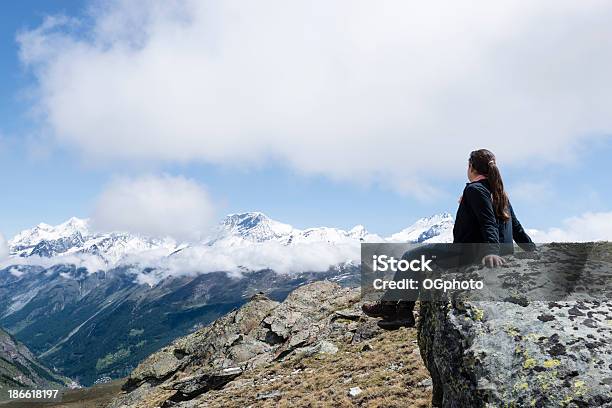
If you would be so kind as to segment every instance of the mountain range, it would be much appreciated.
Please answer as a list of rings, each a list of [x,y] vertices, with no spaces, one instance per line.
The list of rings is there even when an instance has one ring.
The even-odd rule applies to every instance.
[[[192,332],[245,303],[254,294],[262,292],[272,299],[281,301],[294,289],[307,283],[325,279],[349,286],[359,286],[359,243],[384,241],[403,242],[431,242],[447,240],[451,233],[453,221],[450,215],[442,214],[420,220],[390,237],[382,238],[358,226],[348,231],[328,227],[300,229],[273,220],[258,212],[227,215],[208,237],[199,242],[184,243],[120,232],[104,233],[91,231],[87,221],[73,218],[57,226],[42,224],[18,234],[9,242],[11,255],[0,267],[0,326],[29,348],[41,363],[84,385],[125,376],[144,358],[178,337]],[[82,259],[99,261],[79,263]]]
[[[43,223],[19,233],[8,242],[11,255],[15,257],[36,257],[49,258],[73,255],[94,255],[100,258],[109,266],[115,266],[126,262],[136,254],[143,253],[157,254],[161,257],[166,257],[181,251],[188,247],[237,247],[266,242],[274,242],[284,246],[302,244],[321,243],[334,245],[345,244],[358,244],[362,242],[447,242],[452,240],[453,217],[449,214],[444,213],[421,219],[412,225],[386,238],[367,231],[364,226],[358,225],[348,231],[329,227],[318,227],[301,230],[272,219],[259,211],[227,215],[207,237],[197,243],[180,243],[171,238],[155,238],[124,232],[93,232],[87,219],[72,218],[61,224],[54,226]]]

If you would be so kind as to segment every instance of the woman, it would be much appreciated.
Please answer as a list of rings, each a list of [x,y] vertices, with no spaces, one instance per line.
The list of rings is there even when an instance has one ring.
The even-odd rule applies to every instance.
[[[496,267],[505,263],[500,255],[511,253],[513,240],[524,250],[531,251],[535,249],[534,244],[517,219],[504,188],[502,178],[493,153],[485,149],[471,151],[468,163],[467,176],[469,181],[464,189],[456,215],[453,231],[453,243],[476,243],[491,244],[486,246],[487,251],[482,259],[482,263],[489,267]],[[362,309],[365,314],[374,317],[383,317],[378,326],[387,329],[396,329],[400,327],[412,327],[415,323],[413,312],[415,302],[386,300],[387,292],[379,303],[371,304],[363,304]],[[414,254],[406,254],[405,258],[411,258]],[[402,278],[396,276],[397,281]]]
[[[464,189],[459,205],[453,230],[454,243],[491,243],[492,252],[498,252],[505,253],[504,248],[512,250],[511,246],[503,245],[500,249],[498,244],[511,244],[514,240],[523,250],[534,250],[534,244],[517,219],[504,189],[504,185],[493,153],[486,149],[482,149],[471,152],[468,164],[467,174],[469,182]],[[503,259],[494,253],[484,257],[482,261],[488,266],[495,267],[503,264]]]

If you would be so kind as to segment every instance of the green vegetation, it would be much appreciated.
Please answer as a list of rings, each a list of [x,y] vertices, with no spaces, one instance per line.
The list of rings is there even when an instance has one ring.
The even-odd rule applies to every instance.
[[[101,359],[98,359],[96,363],[96,370],[101,371],[107,367],[117,362],[130,356],[130,352],[129,348],[127,349],[121,349],[113,353],[108,354]]]

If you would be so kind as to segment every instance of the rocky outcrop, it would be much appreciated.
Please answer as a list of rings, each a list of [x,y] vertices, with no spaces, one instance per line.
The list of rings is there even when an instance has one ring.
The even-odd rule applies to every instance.
[[[125,267],[111,269],[105,272],[93,272],[71,265],[57,265],[49,268],[30,266],[0,269],[0,327],[4,327],[36,354],[45,366],[61,368],[63,374],[88,387],[107,378],[124,378],[145,358],[178,338],[190,333],[241,306],[254,294],[264,292],[272,299],[283,299],[293,290],[304,283],[325,279],[341,282],[346,286],[353,284],[360,277],[356,266],[333,268],[326,272],[309,272],[287,275],[279,274],[271,270],[252,271],[239,278],[223,272],[216,272],[169,277],[156,284],[142,284],[135,281],[135,273],[149,276],[149,272]]]
[[[329,387],[340,386],[344,391],[332,397],[349,402],[348,390],[355,384],[351,377],[361,375],[359,385],[367,391],[367,374],[375,371],[366,362],[386,373],[384,379],[394,374],[398,381],[405,382],[404,372],[419,373],[418,382],[427,379],[416,346],[416,330],[410,332],[415,343],[410,343],[406,332],[396,334],[406,339],[407,345],[395,340],[388,345],[393,351],[374,351],[368,341],[386,335],[376,325],[376,320],[363,317],[359,308],[360,290],[345,288],[331,282],[323,281],[302,286],[294,291],[281,304],[257,294],[245,305],[197,332],[179,339],[146,359],[133,371],[123,387],[124,392],[115,399],[110,407],[168,407],[229,406],[220,402],[224,397],[234,402],[254,391],[253,400],[272,403],[290,392],[283,390],[299,388],[290,384],[300,375],[313,378],[313,382],[328,377]],[[303,362],[312,359],[320,364],[320,356],[332,356],[336,359],[318,373]],[[429,400],[429,391],[426,386],[416,388],[419,401]],[[313,391],[312,387],[301,392],[302,398],[308,398]],[[269,378],[274,378],[278,387],[270,388]],[[365,366],[360,371],[353,361]],[[374,398],[366,393],[359,398]],[[362,353],[373,360],[362,359]],[[348,363],[351,369],[346,368],[343,363]],[[386,355],[390,361],[381,360]],[[278,374],[287,371],[285,377]],[[402,393],[408,393],[403,386]]]
[[[588,244],[588,259],[582,259],[583,267],[576,280],[576,285],[584,285],[581,296],[568,296],[566,300],[539,298],[533,292],[543,290],[539,283],[550,279],[551,261],[570,266],[569,252],[574,250],[565,245],[548,245],[539,249],[536,257],[516,255],[508,257],[501,271],[499,285],[491,291],[491,301],[472,301],[461,297],[422,303],[419,327],[419,343],[422,355],[433,379],[433,406],[449,407],[612,407],[612,302],[605,286],[609,285],[612,272],[612,257],[611,244]],[[506,288],[513,293],[505,301],[499,301],[499,288]],[[474,276],[482,276],[491,271],[472,266]],[[599,285],[590,294],[597,292],[599,296],[589,296],[589,279]]]
[[[325,281],[305,285],[293,291],[282,304],[257,294],[245,305],[197,332],[179,339],[144,360],[132,373],[110,407],[116,408],[264,406],[405,406],[474,407],[612,407],[612,302],[606,299],[612,262],[609,244],[596,244],[587,248],[588,257],[578,259],[581,267],[577,275],[571,248],[563,245],[549,245],[540,248],[536,254],[519,253],[506,257],[506,264],[496,272],[476,266],[468,267],[467,274],[474,278],[482,277],[490,285],[475,299],[457,294],[449,300],[441,297],[420,304],[418,332],[412,328],[385,333],[377,327],[375,319],[366,318],[360,311],[360,291]],[[559,280],[568,280],[581,294],[563,299],[564,285]],[[550,275],[554,262],[561,264],[560,275]],[[588,291],[594,284],[598,290]]]
[[[43,366],[25,346],[17,341],[8,333],[0,328],[0,400],[8,398],[6,390],[13,389],[52,388],[62,388],[72,383],[69,379],[55,373]]]
[[[153,406],[188,400],[211,389],[219,388],[238,376],[248,367],[257,364],[256,356],[269,354],[273,348],[267,343],[257,339],[256,332],[261,322],[279,303],[257,295],[243,307],[230,313],[212,324],[188,336],[181,338],[145,359],[131,374],[122,389],[128,393],[115,401],[113,406],[117,407],[149,405]]]

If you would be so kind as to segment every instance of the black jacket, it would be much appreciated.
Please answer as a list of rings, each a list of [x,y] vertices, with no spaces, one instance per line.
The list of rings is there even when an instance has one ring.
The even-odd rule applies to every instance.
[[[487,243],[492,244],[489,253],[504,253],[511,252],[512,245],[502,245],[504,249],[500,249],[499,244],[512,244],[513,240],[524,250],[534,250],[535,246],[514,214],[513,208],[509,204],[510,220],[504,221],[496,217],[493,205],[489,182],[485,179],[466,184],[457,213],[453,230],[454,243]]]

